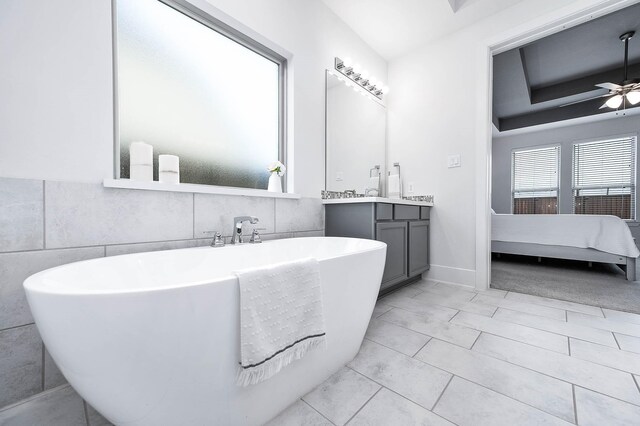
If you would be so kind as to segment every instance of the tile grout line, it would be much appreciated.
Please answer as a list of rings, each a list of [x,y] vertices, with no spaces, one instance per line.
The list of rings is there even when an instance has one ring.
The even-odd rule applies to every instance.
[[[42,194],[43,210],[43,250],[46,250],[46,182],[47,181],[43,180],[42,184],[42,188],[43,196]]]
[[[303,399],[304,396],[298,399],[298,401],[300,401],[305,404],[318,414],[323,418],[329,422],[330,424],[335,425],[335,423],[330,420],[315,408],[313,406]],[[275,416],[277,417],[280,413],[277,413],[279,414]]]
[[[87,402],[83,400],[83,409],[85,417],[85,421],[87,426],[91,426],[90,418],[89,416]]]
[[[418,349],[418,350],[410,357],[415,359],[415,356],[423,350],[429,342],[435,338],[431,337],[427,342]]]
[[[575,384],[571,384],[572,389],[572,393],[574,417],[574,422],[577,426],[578,423],[577,406],[575,388]]]
[[[636,384],[636,388],[637,386],[639,393],[640,391],[640,382],[633,373],[632,375],[631,373],[632,379]]]
[[[35,325],[35,322],[30,322],[30,323],[13,326],[1,329],[0,328],[0,332],[2,332],[12,330],[19,328],[28,326],[33,325]]]
[[[380,388],[368,399],[367,400],[344,424],[347,425],[356,417],[361,410],[365,408],[372,399],[384,388],[386,389],[385,387],[380,385]]]
[[[619,350],[623,350],[620,345],[616,336],[615,332],[612,332],[613,337],[615,342],[616,342],[616,346],[617,345]],[[625,352],[627,352],[626,350]]]
[[[479,330],[478,329],[479,333],[478,335],[469,349],[469,350],[473,350],[473,348],[484,332]],[[478,353],[477,351],[476,353]]]
[[[457,376],[451,373],[451,377],[445,386],[433,405],[429,410],[429,411],[434,412],[435,409],[437,405],[440,401],[449,386],[453,380]],[[447,370],[443,370],[441,371],[445,371]]]
[[[41,344],[41,392],[45,390],[45,346],[43,342]]]

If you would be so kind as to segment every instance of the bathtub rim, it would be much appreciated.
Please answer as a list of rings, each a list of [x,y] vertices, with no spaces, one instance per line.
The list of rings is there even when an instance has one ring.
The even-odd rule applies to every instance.
[[[64,296],[75,297],[131,295],[153,293],[201,286],[231,280],[238,280],[234,272],[212,278],[193,281],[186,281],[169,285],[140,288],[110,289],[92,289],[90,286],[72,289],[67,288],[57,289],[50,286],[44,287],[42,279],[48,274],[57,270],[71,267],[75,265],[98,262],[126,256],[134,256],[185,250],[199,250],[214,249],[208,246],[130,253],[113,256],[108,256],[73,262],[46,269],[29,276],[23,281],[23,287],[28,297],[30,293],[51,296]],[[300,237],[298,238],[287,238],[264,241],[260,245],[276,243],[285,240],[359,240],[371,243],[371,247],[316,259],[321,262],[347,256],[367,253],[388,248],[386,243],[375,240],[345,237]],[[313,256],[302,256],[304,257],[290,259],[294,261],[304,259]],[[230,248],[234,246],[227,246],[222,248]]]

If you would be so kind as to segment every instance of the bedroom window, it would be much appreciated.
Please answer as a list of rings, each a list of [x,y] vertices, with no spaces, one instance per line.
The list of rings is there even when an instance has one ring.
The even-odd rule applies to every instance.
[[[635,180],[636,158],[636,136],[573,144],[573,205],[575,214],[614,215],[624,219],[631,220],[635,219]]]
[[[188,183],[260,189],[266,189],[269,176],[267,165],[276,160],[285,161],[285,91],[287,60],[272,50],[186,2],[179,0],[117,0],[115,17],[117,88],[117,124],[116,145],[117,177],[129,178],[130,144],[135,141],[143,141],[153,146],[154,180],[158,179],[158,154],[173,154],[180,157],[180,182]]]
[[[559,170],[560,146],[533,149],[513,151],[512,156],[512,214],[558,214]]]

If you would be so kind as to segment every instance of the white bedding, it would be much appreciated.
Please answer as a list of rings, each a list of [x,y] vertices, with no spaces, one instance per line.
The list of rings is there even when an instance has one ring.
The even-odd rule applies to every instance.
[[[567,214],[553,215],[526,215],[492,214],[492,241],[528,243],[583,248],[591,248],[612,254],[635,258],[640,255],[628,227],[624,221],[615,216],[593,215],[571,215]]]

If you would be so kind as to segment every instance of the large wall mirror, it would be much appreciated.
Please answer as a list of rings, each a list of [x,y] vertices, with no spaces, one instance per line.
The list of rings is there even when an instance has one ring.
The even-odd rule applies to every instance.
[[[364,193],[369,186],[371,169],[379,164],[382,177],[386,175],[386,109],[384,105],[357,87],[353,87],[328,70],[326,76],[326,154],[325,189],[331,191],[354,190],[358,193]]]

